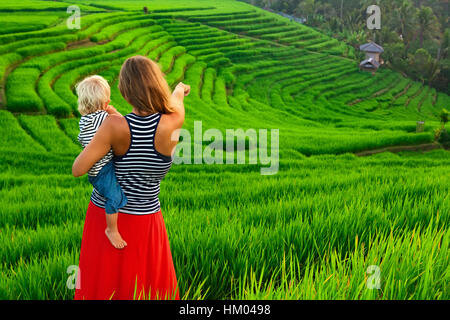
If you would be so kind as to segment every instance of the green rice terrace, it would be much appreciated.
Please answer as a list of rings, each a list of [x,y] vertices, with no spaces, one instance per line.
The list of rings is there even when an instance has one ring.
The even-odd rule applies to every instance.
[[[450,199],[450,153],[435,141],[435,129],[441,127],[439,115],[443,108],[449,108],[450,96],[383,67],[374,74],[359,70],[355,49],[306,26],[242,2],[228,0],[168,1],[133,1],[95,0],[77,1],[3,0],[0,4],[0,266],[0,299],[73,299],[74,290],[67,288],[68,266],[77,265],[85,214],[92,188],[87,178],[74,178],[71,174],[72,162],[82,149],[77,140],[79,117],[74,85],[87,75],[100,74],[111,84],[111,103],[124,115],[132,110],[117,88],[119,70],[125,59],[134,55],[145,55],[158,62],[172,88],[180,81],[191,85],[191,94],[185,99],[186,119],[183,127],[193,133],[194,121],[202,121],[203,131],[214,127],[224,133],[226,129],[279,129],[279,172],[273,175],[260,175],[261,164],[176,164],[162,182],[160,199],[167,228],[181,295],[189,299],[450,299],[449,245]],[[68,29],[66,7],[77,4],[81,11],[81,29]],[[372,274],[366,270],[372,265],[379,266],[381,281],[380,289],[371,289],[366,284]],[[416,132],[416,121],[425,121],[424,131]]]

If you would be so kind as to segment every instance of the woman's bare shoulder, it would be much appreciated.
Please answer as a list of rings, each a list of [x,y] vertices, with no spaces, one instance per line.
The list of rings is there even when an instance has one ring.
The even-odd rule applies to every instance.
[[[126,120],[124,116],[120,115],[112,114],[107,117],[102,124],[102,126],[105,130],[110,131],[111,131],[111,133],[124,131],[128,131],[128,125]]]
[[[169,156],[173,153],[174,148],[178,141],[178,137],[179,133],[177,129],[180,129],[182,122],[178,119],[179,118],[172,113],[170,114],[162,114],[155,134],[155,147],[159,153]]]
[[[114,151],[115,155],[123,155],[129,147],[130,143],[130,132],[129,127],[127,121],[124,116],[112,114],[107,117],[99,130],[103,130],[104,134],[109,137],[110,144]]]

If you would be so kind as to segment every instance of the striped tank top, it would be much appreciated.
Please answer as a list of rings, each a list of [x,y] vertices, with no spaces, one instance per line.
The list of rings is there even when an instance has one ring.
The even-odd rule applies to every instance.
[[[88,145],[103,122],[107,118],[108,114],[106,111],[100,110],[90,114],[84,115],[80,118],[79,125],[80,133],[79,131],[78,140],[84,149]],[[113,153],[111,149],[105,156],[96,163],[93,166],[88,172],[88,175],[93,176],[97,176],[100,171],[107,163],[113,159]]]
[[[154,148],[154,136],[161,117],[161,113],[157,113],[147,116],[139,116],[133,113],[131,113],[125,116],[129,126],[131,137],[131,144],[126,154],[122,156],[114,156],[114,162],[117,179],[120,185],[128,199],[126,206],[120,209],[118,212],[138,215],[155,213],[160,210],[160,204],[158,196],[160,192],[160,183],[169,170],[172,164],[172,158],[161,154]],[[94,188],[91,196],[91,200],[95,205],[104,208],[105,200]]]

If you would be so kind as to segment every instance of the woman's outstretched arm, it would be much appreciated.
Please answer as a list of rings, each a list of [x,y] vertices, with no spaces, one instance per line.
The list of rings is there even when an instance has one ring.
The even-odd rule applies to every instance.
[[[158,152],[168,156],[172,155],[178,142],[179,134],[179,130],[183,125],[185,118],[184,97],[190,93],[190,86],[180,82],[176,87],[171,96],[171,106],[174,112],[162,115],[155,137],[155,146]]]
[[[186,96],[190,93],[190,86],[180,82],[176,87],[171,96],[172,106],[174,112],[167,115],[169,116],[173,126],[180,128],[184,122],[185,117],[184,98]]]

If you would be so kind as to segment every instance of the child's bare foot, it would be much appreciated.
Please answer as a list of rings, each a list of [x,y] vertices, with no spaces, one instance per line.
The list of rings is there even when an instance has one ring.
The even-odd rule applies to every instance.
[[[105,231],[105,233],[108,238],[113,246],[118,249],[123,249],[127,244],[122,238],[119,232],[117,231],[111,230],[107,228]]]

